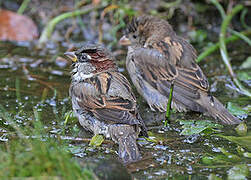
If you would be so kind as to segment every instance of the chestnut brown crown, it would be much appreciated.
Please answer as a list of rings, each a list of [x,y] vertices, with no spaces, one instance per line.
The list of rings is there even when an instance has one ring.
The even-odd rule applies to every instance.
[[[72,52],[66,52],[65,55],[71,59],[73,63],[73,70],[72,72],[73,80],[75,76],[78,80],[81,76],[82,78],[80,79],[84,79],[93,75],[97,73],[108,71],[117,71],[117,67],[114,61],[114,59],[110,52],[107,49],[100,45],[96,44],[87,44],[83,46],[83,47],[76,51]]]

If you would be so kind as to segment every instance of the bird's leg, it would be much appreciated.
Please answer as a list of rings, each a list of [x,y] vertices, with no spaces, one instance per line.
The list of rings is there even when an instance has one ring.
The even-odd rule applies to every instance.
[[[170,124],[170,120],[171,108],[173,93],[174,83],[174,81],[171,81],[171,85],[169,94],[167,106],[166,117],[164,126],[167,127],[167,124]]]

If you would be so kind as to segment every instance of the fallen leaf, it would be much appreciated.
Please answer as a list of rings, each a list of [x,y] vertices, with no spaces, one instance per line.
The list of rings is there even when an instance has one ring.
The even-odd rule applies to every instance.
[[[180,120],[180,124],[182,125],[182,129],[183,129],[181,133],[179,134],[184,135],[189,135],[198,134],[207,129],[213,131],[215,131],[217,129],[222,128],[222,126],[218,124],[208,121],[198,121],[200,120],[194,121]]]
[[[28,17],[23,15],[20,15],[14,12],[6,10],[0,10],[0,40],[5,41],[7,40],[12,41],[30,41],[35,39],[38,38],[38,31],[37,27],[33,21]]]
[[[89,144],[91,146],[96,146],[96,147],[101,145],[103,142],[104,141],[104,137],[101,135],[97,134],[93,136]]]

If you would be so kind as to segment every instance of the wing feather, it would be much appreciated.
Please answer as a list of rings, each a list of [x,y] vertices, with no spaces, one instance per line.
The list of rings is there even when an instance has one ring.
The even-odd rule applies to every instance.
[[[134,63],[136,64],[137,70],[145,80],[160,92],[166,96],[168,96],[170,90],[170,86],[172,81],[174,82],[174,98],[180,103],[191,107],[195,110],[201,108],[196,104],[195,100],[200,98],[199,90],[207,92],[209,87],[208,82],[202,71],[199,66],[190,59],[191,62],[182,62],[183,58],[188,61],[182,53],[188,51],[182,49],[184,45],[178,42],[175,43],[168,39],[169,44],[164,41],[151,45],[152,48],[137,48],[131,53],[129,58],[133,59]],[[172,54],[176,51],[180,51],[179,52],[176,57]],[[194,58],[194,53],[190,56]],[[177,46],[177,49],[175,50],[174,46]],[[158,46],[158,48],[155,47]]]
[[[95,76],[75,85],[71,86],[71,95],[76,97],[79,107],[84,109],[93,113],[95,117],[102,121],[110,123],[116,123],[131,124],[129,125],[136,124],[141,124],[136,117],[136,101],[134,96],[131,92],[131,88],[129,83],[125,77],[119,73],[115,72],[111,73],[105,72],[106,73],[101,73]],[[127,89],[128,91],[122,92],[121,96],[118,94],[113,96],[113,92],[110,93],[110,89],[114,84],[112,83],[116,83],[116,87],[119,89]]]

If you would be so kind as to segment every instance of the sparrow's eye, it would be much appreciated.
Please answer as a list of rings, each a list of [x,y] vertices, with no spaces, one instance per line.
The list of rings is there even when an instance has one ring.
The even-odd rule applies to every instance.
[[[138,37],[135,35],[133,35],[133,38],[136,39]]]
[[[88,60],[87,55],[84,53],[82,53],[79,57],[79,61],[82,62],[84,62]]]

